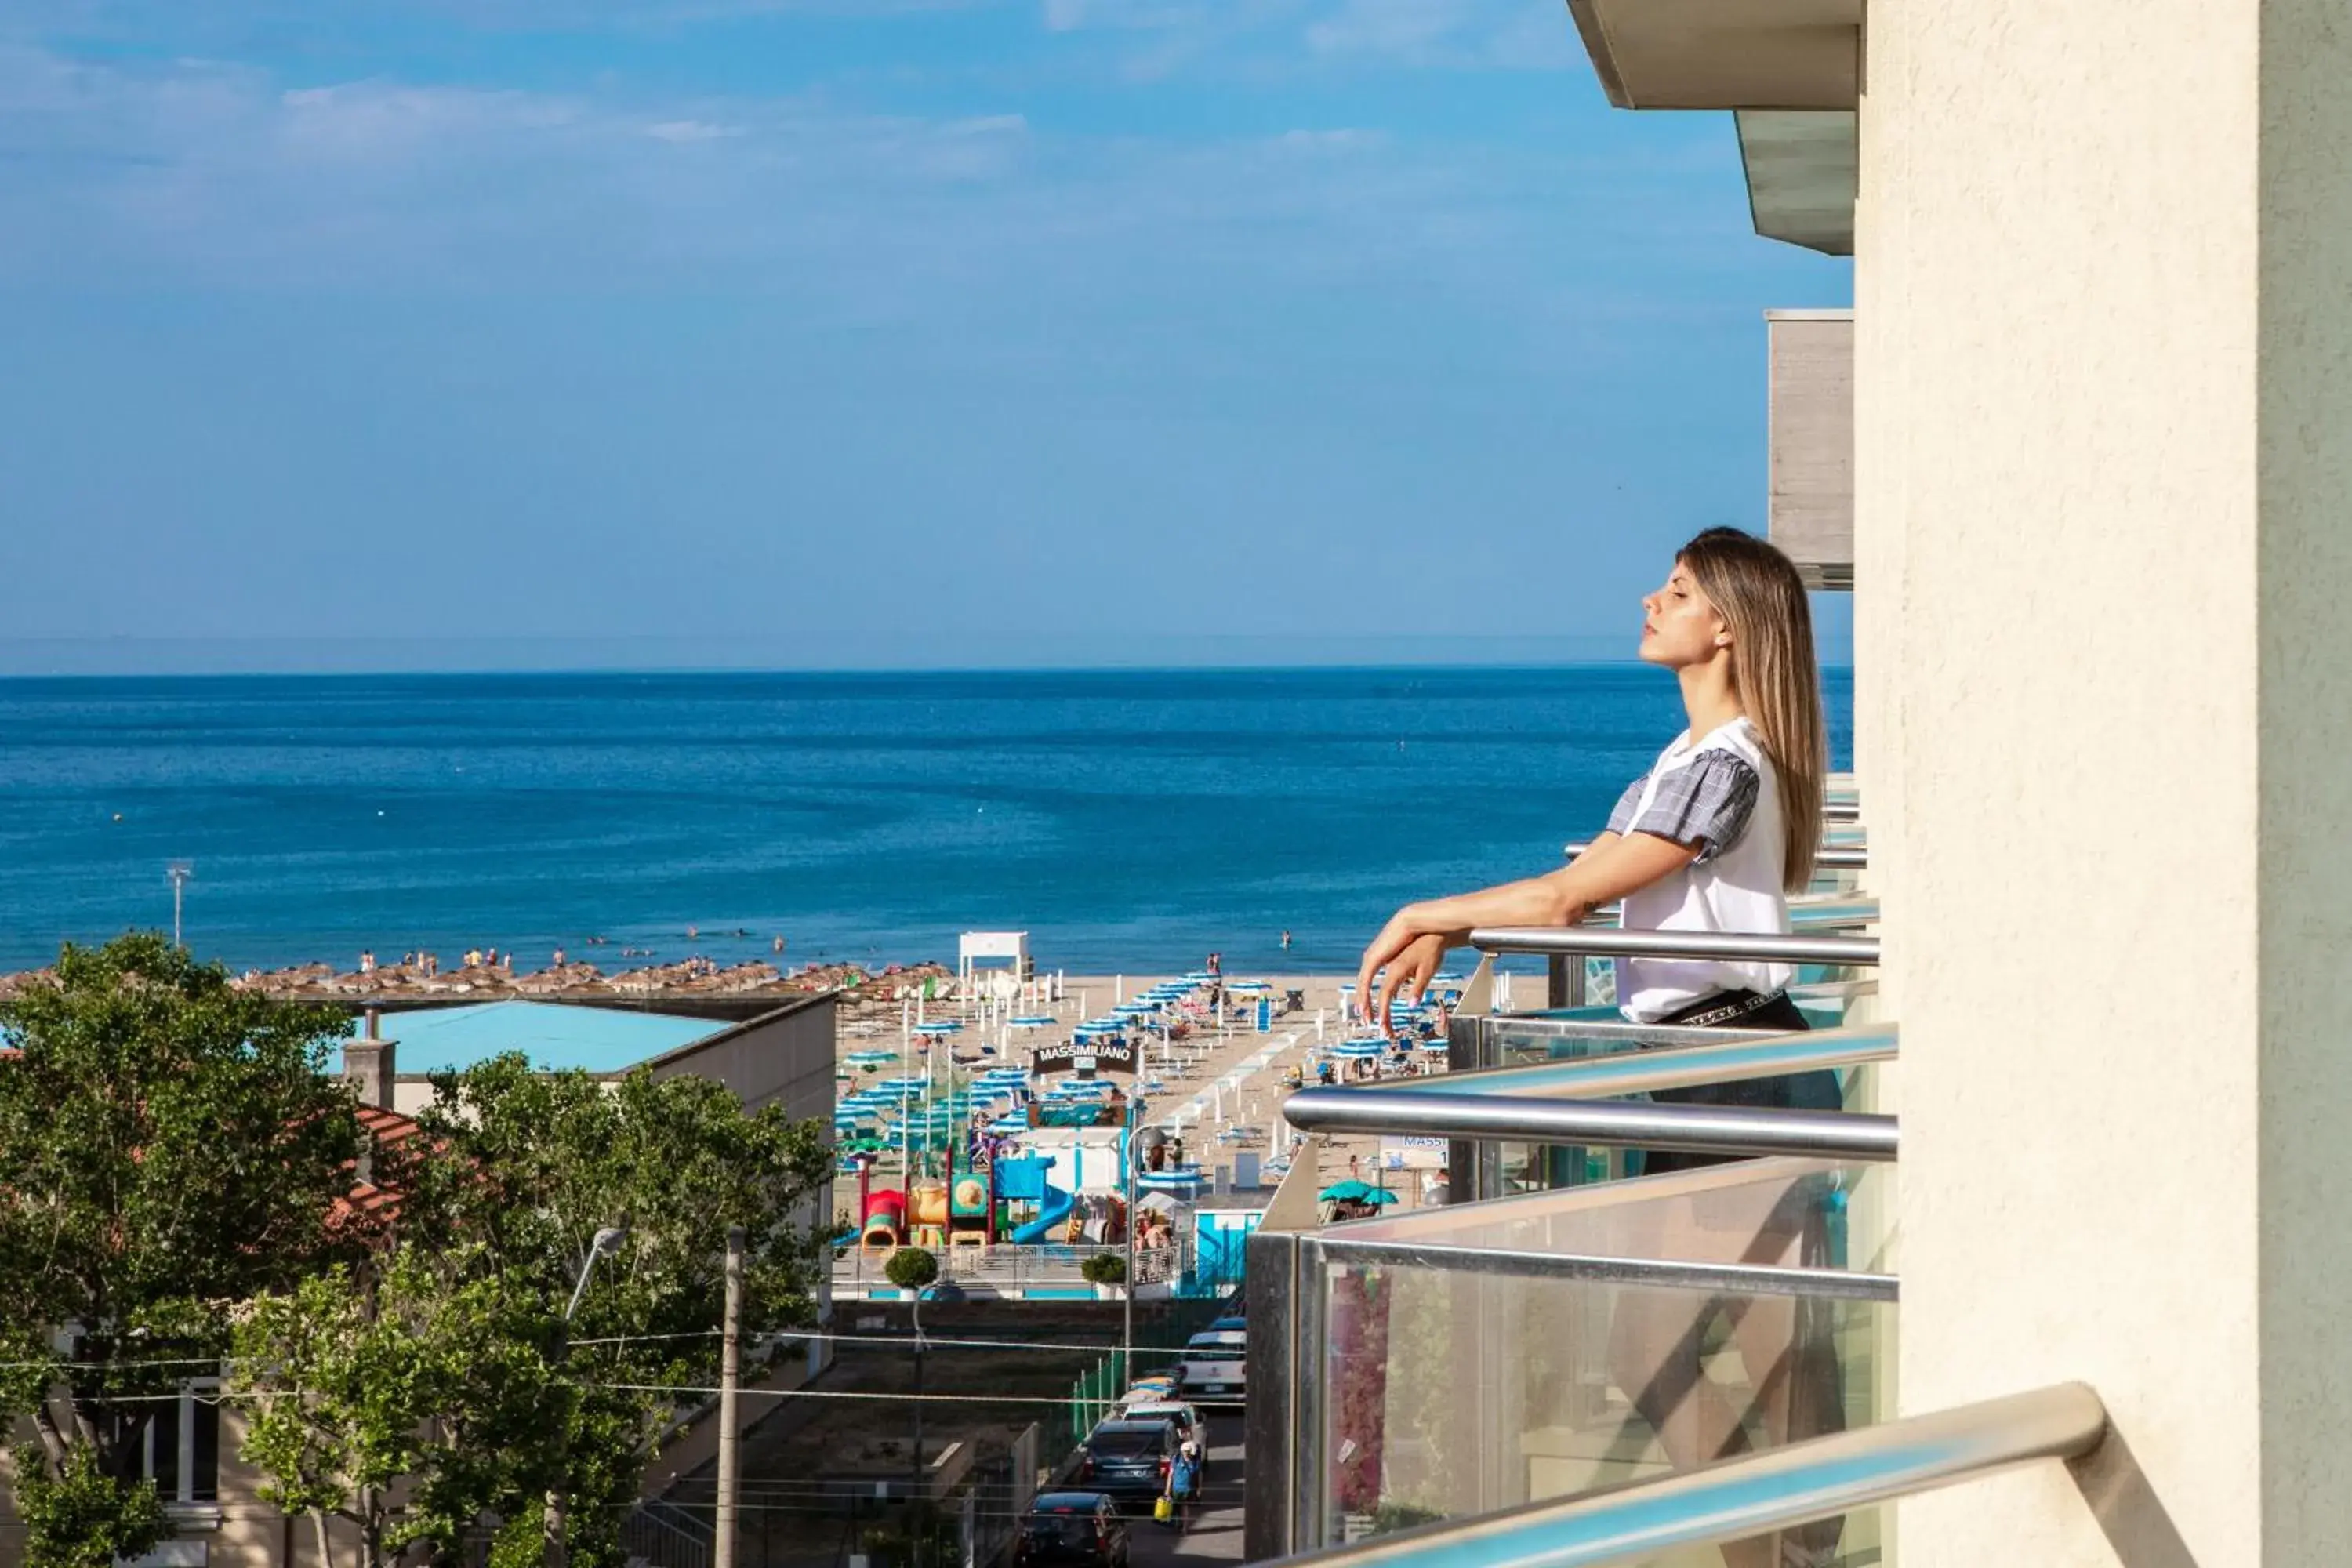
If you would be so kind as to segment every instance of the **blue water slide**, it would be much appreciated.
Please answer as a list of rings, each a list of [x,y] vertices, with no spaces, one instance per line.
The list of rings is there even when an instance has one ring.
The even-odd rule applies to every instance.
[[[1066,1226],[1075,1201],[1069,1191],[1048,1183],[1045,1185],[1040,1218],[1013,1229],[1010,1238],[1016,1245],[1041,1245],[1058,1238],[1058,1229]]]

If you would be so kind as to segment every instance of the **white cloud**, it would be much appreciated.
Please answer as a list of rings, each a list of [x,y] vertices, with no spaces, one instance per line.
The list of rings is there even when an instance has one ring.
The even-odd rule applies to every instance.
[[[746,128],[740,125],[726,125],[694,120],[674,120],[659,121],[647,126],[645,133],[655,140],[674,143],[687,143],[732,139],[746,135]]]
[[[1365,127],[1304,127],[1266,137],[1185,140],[1041,132],[1018,112],[929,118],[853,113],[815,96],[646,101],[610,88],[566,94],[425,86],[387,79],[301,83],[222,63],[94,64],[0,47],[0,279],[266,288],[381,287],[404,290],[742,286],[842,319],[961,308],[986,297],[1060,310],[1114,300],[1130,315],[1157,291],[1321,288],[1336,282],[1515,298],[1566,296],[1598,258],[1655,250],[1688,252],[1694,225],[1717,245],[1741,231],[1736,191],[1693,210],[1693,182],[1737,183],[1729,142],[1685,167],[1633,166],[1570,149],[1423,146]]]

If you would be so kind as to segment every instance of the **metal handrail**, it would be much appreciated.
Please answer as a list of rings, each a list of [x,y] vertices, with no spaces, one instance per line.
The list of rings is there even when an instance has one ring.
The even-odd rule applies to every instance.
[[[1593,1057],[1454,1071],[1434,1079],[1391,1079],[1330,1088],[1328,1091],[1374,1100],[1420,1091],[1463,1097],[1486,1095],[1519,1098],[1599,1099],[1891,1060],[1899,1056],[1899,1028],[1888,1020],[1803,1033],[1740,1035],[1705,1043],[1618,1050]]]
[[[2079,1458],[2100,1446],[2107,1429],[2106,1413],[2095,1392],[2083,1384],[2070,1383],[1804,1441],[1568,1500],[1537,1502],[1469,1519],[1448,1521],[1282,1561],[1318,1568],[1365,1568],[1393,1563],[1423,1568],[1624,1568],[1676,1550],[1740,1540],[1825,1519],[2041,1460]]]
[[[1897,1119],[1879,1114],[1661,1103],[1614,1100],[1552,1100],[1505,1095],[1467,1095],[1424,1089],[1402,1089],[1373,1096],[1320,1088],[1297,1091],[1284,1102],[1282,1117],[1296,1129],[1322,1133],[1370,1133],[1670,1151],[1732,1155],[1785,1155],[1833,1160],[1890,1162],[1897,1158]]]
[[[1633,931],[1580,927],[1479,928],[1469,932],[1469,943],[1483,952],[1597,956],[1666,958],[1868,966],[1880,963],[1880,942],[1874,938],[1836,938],[1804,934],[1714,932],[1681,931]]]
[[[1817,869],[1863,869],[1868,867],[1867,850],[1864,847],[1850,846],[1824,846],[1816,850],[1814,864]],[[1590,839],[1566,843],[1563,851],[1565,857],[1572,860],[1580,857],[1592,846]]]

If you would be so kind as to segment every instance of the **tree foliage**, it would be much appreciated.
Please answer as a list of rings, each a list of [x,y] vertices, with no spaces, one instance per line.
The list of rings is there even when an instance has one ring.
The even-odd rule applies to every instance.
[[[333,1225],[334,1199],[348,1189],[359,1135],[350,1092],[323,1071],[327,1052],[349,1026],[334,1009],[280,1005],[232,989],[221,967],[199,963],[157,934],[130,934],[99,948],[64,947],[52,982],[31,986],[1,1009],[0,1129],[0,1417],[33,1416],[38,1437],[18,1469],[37,1553],[50,1528],[80,1531],[76,1542],[59,1536],[48,1562],[80,1562],[79,1552],[131,1551],[151,1523],[152,1491],[140,1479],[147,1429],[185,1377],[209,1371],[227,1342],[229,1303],[295,1279],[355,1243]]]
[[[398,1246],[368,1270],[337,1268],[253,1301],[239,1314],[232,1396],[249,1408],[244,1455],[268,1477],[260,1496],[292,1515],[347,1521],[357,1531],[362,1568],[379,1568],[415,1543],[452,1555],[484,1513],[529,1514],[551,1478],[545,1438],[565,1408],[555,1356],[557,1321],[542,1296],[488,1268],[478,1247],[441,1253]]]
[[[831,1169],[819,1131],[772,1106],[747,1112],[724,1085],[692,1076],[660,1079],[643,1069],[613,1085],[577,1072],[539,1073],[514,1055],[433,1079],[436,1100],[399,1150],[397,1243],[373,1271],[340,1274],[264,1304],[248,1321],[243,1396],[255,1405],[256,1458],[284,1498],[314,1510],[367,1519],[381,1510],[380,1477],[408,1473],[418,1487],[411,1512],[382,1539],[450,1542],[452,1531],[484,1510],[513,1521],[536,1513],[538,1494],[554,1486],[568,1495],[571,1560],[585,1568],[619,1564],[618,1527],[660,1429],[684,1403],[647,1389],[709,1386],[717,1377],[727,1228],[742,1224],[749,1238],[743,1327],[748,1337],[804,1323],[813,1316],[817,1248],[799,1213]],[[595,1262],[567,1335],[561,1319],[601,1227],[625,1226],[622,1247]],[[415,1417],[441,1416],[429,1438],[413,1435]]]
[[[126,1483],[102,1471],[97,1448],[88,1444],[71,1444],[62,1463],[53,1463],[39,1444],[21,1445],[13,1455],[17,1479],[16,1507],[26,1529],[26,1568],[111,1568],[118,1557],[143,1554],[171,1534],[170,1521],[152,1486]]]
[[[932,1284],[939,1278],[940,1268],[936,1256],[925,1247],[901,1247],[892,1252],[885,1266],[886,1276],[893,1285],[902,1289],[919,1290]]]

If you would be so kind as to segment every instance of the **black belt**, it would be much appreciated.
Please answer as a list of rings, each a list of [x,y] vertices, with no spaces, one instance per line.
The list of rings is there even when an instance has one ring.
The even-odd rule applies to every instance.
[[[1697,1009],[1672,1015],[1660,1022],[1670,1026],[1698,1027],[1711,1026],[1748,1016],[1786,999],[1786,989],[1778,989],[1768,994],[1749,994],[1745,999],[1711,1005],[1694,1005]]]

